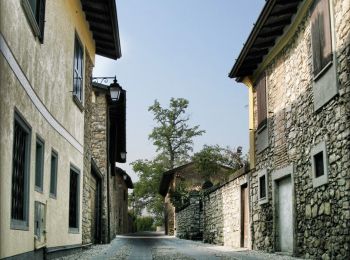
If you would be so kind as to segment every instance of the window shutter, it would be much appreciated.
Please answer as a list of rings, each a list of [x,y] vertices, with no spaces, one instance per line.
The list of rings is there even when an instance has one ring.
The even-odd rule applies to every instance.
[[[267,114],[266,95],[266,79],[264,75],[263,77],[261,77],[256,86],[257,98],[257,102],[258,124],[258,128],[259,128],[266,124]]]
[[[319,21],[320,17],[319,10],[319,6],[317,3],[312,13],[311,20],[311,24],[312,44],[313,64],[313,68],[314,76],[315,76],[320,72],[322,68],[321,61],[321,47],[320,30],[319,26],[320,22]]]
[[[44,37],[45,18],[45,10],[46,0],[40,0],[39,3],[40,7],[39,5],[38,23],[38,24],[40,31],[40,35],[38,37],[41,43],[43,43]]]
[[[331,29],[330,21],[330,17],[329,0],[319,0],[315,2],[312,12],[311,19],[312,47],[313,57],[313,62],[314,76],[316,76],[332,59]]]
[[[331,33],[330,14],[329,1],[327,0],[322,0],[320,4],[321,13],[323,18],[321,24],[322,28],[321,32],[322,40],[322,67],[326,66],[328,63],[332,61],[332,52]]]

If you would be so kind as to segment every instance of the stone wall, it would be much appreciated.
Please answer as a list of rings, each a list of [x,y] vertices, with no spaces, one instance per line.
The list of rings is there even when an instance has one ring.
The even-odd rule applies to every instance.
[[[84,130],[84,158],[83,181],[83,197],[82,201],[83,205],[82,220],[82,244],[88,244],[92,242],[91,233],[92,223],[90,203],[91,199],[90,179],[91,177],[91,126],[91,120],[92,112],[91,114],[92,106],[91,98],[92,92],[91,80],[93,66],[92,62],[88,55],[86,55],[85,64],[85,82],[85,93]]]
[[[350,158],[349,154],[350,140],[349,110],[350,90],[349,76],[350,12],[349,1],[333,1],[334,22],[336,50],[336,63],[332,65],[337,68],[339,94],[333,98],[318,111],[314,112],[311,38],[310,32],[311,28],[309,17],[304,19],[294,37],[285,48],[266,69],[267,80],[268,110],[268,139],[269,147],[264,151],[256,155],[256,171],[252,172],[250,186],[252,205],[252,223],[253,249],[276,251],[278,247],[275,240],[275,207],[273,199],[273,179],[275,171],[292,164],[294,169],[292,180],[294,187],[293,205],[294,209],[294,254],[308,258],[339,259],[346,259],[350,257],[349,253],[350,241],[349,231],[350,221],[349,193],[350,189]],[[311,148],[321,142],[325,142],[328,159],[328,184],[313,188],[311,160]],[[260,205],[258,201],[258,173],[259,169],[267,169],[269,175],[268,182],[268,203]],[[255,100],[255,119],[256,117],[256,98]]]
[[[117,234],[123,234],[128,233],[128,189],[125,182],[120,174],[116,174],[118,175],[112,177],[111,182],[111,236],[115,236]]]
[[[241,190],[242,185],[247,185],[247,175],[242,169],[234,174],[229,181],[222,185],[213,187],[198,193],[192,193],[190,197],[190,203],[187,207],[176,212],[176,236],[180,238],[191,239],[199,239],[201,236],[204,242],[228,246],[237,248],[241,246]],[[248,247],[250,247],[250,235],[248,230]]]
[[[203,234],[202,215],[202,203],[201,196],[198,192],[194,192],[190,194],[190,204],[186,207],[177,212],[176,213],[176,236],[183,239],[192,239],[190,240],[202,239]]]
[[[103,177],[102,182],[102,214],[101,218],[102,226],[102,239],[104,243],[108,243],[110,240],[112,236],[108,237],[108,221],[107,188],[107,184],[110,180],[107,181],[108,175],[107,177],[108,167],[107,162],[108,158],[107,141],[107,100],[105,94],[93,91],[91,97],[92,104],[91,111],[91,153],[92,157],[95,161]]]
[[[247,182],[247,174],[240,175],[242,176],[232,178],[231,180],[221,187],[205,192],[203,199],[203,226],[204,224],[203,240],[206,242],[228,246],[237,248],[242,246],[241,243],[241,185]],[[248,246],[249,244],[250,237],[248,233]]]

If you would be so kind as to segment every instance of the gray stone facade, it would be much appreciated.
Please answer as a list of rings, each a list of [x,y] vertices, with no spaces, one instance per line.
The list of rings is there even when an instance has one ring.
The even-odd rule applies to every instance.
[[[243,228],[241,194],[242,187],[248,187],[248,176],[243,169],[233,174],[229,181],[219,186],[215,186],[206,190],[191,194],[190,199],[190,203],[187,207],[176,212],[176,228],[177,232],[176,236],[180,238],[191,239],[195,239],[202,238],[204,242],[215,244],[223,245],[236,248],[243,247],[242,238]],[[247,241],[246,247],[250,247],[250,233],[248,224],[246,237]]]
[[[177,212],[176,213],[176,229],[177,233],[176,236],[183,239],[189,239],[193,240],[198,239],[202,239],[203,235],[203,222],[202,201],[201,194],[198,192],[192,192],[190,195],[190,204],[185,208]]]
[[[105,95],[100,95],[96,97],[95,93],[92,87],[91,78],[93,65],[90,59],[86,58],[86,65],[85,63],[86,72],[85,91],[85,104],[84,109],[85,113],[84,130],[84,164],[83,195],[82,236],[83,244],[88,244],[94,242],[94,238],[92,236],[95,222],[94,215],[96,184],[96,178],[92,173],[92,160],[94,160],[101,176],[101,191],[102,195],[100,199],[101,207],[101,240],[105,243],[109,241],[108,235],[107,202],[107,118],[107,101]]]
[[[276,57],[266,69],[266,78],[268,109],[268,148],[261,152],[256,154],[256,168],[251,174],[250,185],[252,208],[252,229],[253,249],[264,250],[272,252],[280,250],[278,235],[278,209],[276,196],[277,174],[279,170],[291,165],[293,169],[288,173],[292,181],[293,193],[292,200],[293,220],[293,254],[307,258],[338,259],[349,259],[350,237],[349,233],[350,221],[350,155],[349,151],[350,143],[350,76],[349,56],[350,44],[350,9],[349,1],[331,1],[332,26],[335,48],[333,66],[336,70],[338,94],[315,112],[315,96],[313,90],[314,79],[312,73],[311,29],[310,17],[305,17],[294,36],[284,49]],[[328,179],[319,186],[314,180],[312,162],[312,152],[321,143],[325,144],[324,152],[325,158],[324,162],[327,168]],[[258,172],[264,169],[268,171],[268,203],[259,205],[258,192],[259,194]],[[255,98],[255,116],[257,106]]]

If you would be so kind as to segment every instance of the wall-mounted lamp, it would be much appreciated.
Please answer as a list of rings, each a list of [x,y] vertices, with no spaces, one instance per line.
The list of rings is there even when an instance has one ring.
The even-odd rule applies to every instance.
[[[126,152],[120,152],[120,156],[122,160],[125,160],[126,158]]]
[[[94,77],[92,78],[92,82],[95,82],[100,84],[107,83],[109,79],[113,79],[113,81],[108,87],[108,88],[111,98],[112,101],[115,102],[119,100],[122,89],[122,87],[117,83],[116,76],[114,77]]]

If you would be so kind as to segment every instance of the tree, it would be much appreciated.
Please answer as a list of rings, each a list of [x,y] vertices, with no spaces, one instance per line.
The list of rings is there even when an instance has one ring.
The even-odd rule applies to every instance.
[[[246,160],[242,158],[241,147],[240,147],[235,151],[229,147],[223,148],[218,145],[211,146],[209,145],[204,145],[201,151],[198,152],[193,155],[192,160],[195,164],[198,171],[200,173],[209,181],[210,176],[215,176],[219,170],[221,165],[230,167],[233,169],[228,173],[231,173],[242,167],[246,164]]]
[[[185,114],[189,103],[186,99],[180,98],[176,99],[171,97],[169,108],[163,108],[157,100],[154,101],[154,104],[147,109],[152,112],[154,116],[154,121],[156,121],[157,125],[153,130],[149,136],[149,139],[153,140],[153,144],[157,147],[157,152],[161,152],[164,156],[166,160],[164,160],[168,169],[172,169],[177,165],[181,164],[189,158],[189,154],[193,149],[193,138],[201,135],[206,132],[204,130],[200,130],[198,125],[192,127],[188,126],[189,116]]]
[[[189,103],[186,99],[180,98],[179,99],[171,98],[169,108],[163,108],[156,99],[153,105],[148,108],[154,114],[154,120],[157,124],[153,129],[149,137],[157,148],[158,155],[152,160],[138,160],[132,163],[133,169],[139,177],[139,181],[134,186],[134,193],[133,204],[135,213],[141,213],[144,208],[155,217],[155,225],[163,224],[163,199],[158,192],[162,173],[174,168],[174,167],[183,163],[190,157],[189,152],[193,150],[193,137],[202,135],[205,131],[199,130],[199,126],[190,127],[188,123],[190,117],[185,113]]]
[[[135,173],[139,176],[139,181],[135,183],[133,192],[134,208],[136,215],[141,215],[142,210],[145,209],[154,216],[156,224],[162,224],[163,220],[163,200],[160,194],[158,194],[159,186],[161,175],[166,170],[162,156],[158,156],[153,160],[137,160],[131,164]]]

